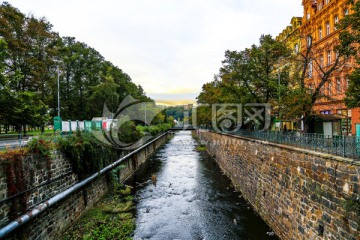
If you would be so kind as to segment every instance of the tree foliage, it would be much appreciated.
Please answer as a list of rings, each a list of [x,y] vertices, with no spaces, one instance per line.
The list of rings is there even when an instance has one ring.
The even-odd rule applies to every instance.
[[[202,91],[197,98],[199,104],[229,103],[267,103],[271,102],[278,107],[279,103],[279,96],[284,94],[289,85],[289,67],[282,67],[283,59],[289,57],[290,51],[285,45],[275,40],[269,35],[260,36],[259,45],[254,45],[242,51],[226,51],[224,59],[218,75],[215,76],[212,82],[204,84]],[[198,109],[198,120],[199,124],[208,124],[211,119],[211,109],[205,106]],[[279,73],[280,75],[280,85],[279,82]]]
[[[58,86],[57,81],[59,77],[60,87],[61,118],[65,119],[80,120],[101,116],[104,102],[112,111],[116,110],[118,105],[129,93],[136,99],[151,101],[145,94],[141,86],[134,84],[130,76],[107,60],[98,52],[86,44],[78,41],[72,37],[60,37],[58,33],[52,30],[52,24],[44,18],[37,18],[32,15],[25,15],[7,2],[3,2],[0,6],[0,113],[0,124],[20,126],[21,125],[42,126],[51,119],[45,113],[49,113],[53,117],[57,114],[57,92]],[[21,114],[24,110],[31,110],[25,114]]]
[[[344,17],[339,24],[339,28],[343,30],[340,35],[340,39],[342,47],[345,48],[350,49],[350,53],[355,56],[357,63],[360,64],[360,58],[358,54],[359,53],[360,35],[360,2],[348,1],[353,4],[353,13]],[[349,76],[349,85],[345,100],[346,105],[350,108],[360,107],[360,69],[358,66]]]
[[[335,40],[332,48],[327,50],[332,54],[331,62],[325,65],[322,61],[324,52],[317,47],[317,43],[313,43],[312,34],[300,37],[307,40],[303,50],[297,54],[291,54],[291,50],[286,48],[283,43],[275,41],[270,35],[261,36],[259,45],[255,45],[240,51],[226,51],[219,74],[215,76],[212,82],[206,83],[197,99],[199,104],[230,103],[269,103],[273,106],[272,114],[281,119],[292,120],[304,119],[304,130],[308,132],[312,131],[311,126],[314,105],[318,102],[332,100],[332,96],[324,90],[335,74],[339,74],[346,68],[351,56],[358,54],[358,48],[360,41],[360,2],[357,1],[354,7],[354,14],[348,15],[340,22],[339,26],[342,30],[339,39]],[[349,77],[350,85],[347,94],[346,102],[349,107],[360,107],[360,70],[356,69]],[[198,109],[198,123],[207,125],[211,120],[211,108],[204,106]]]

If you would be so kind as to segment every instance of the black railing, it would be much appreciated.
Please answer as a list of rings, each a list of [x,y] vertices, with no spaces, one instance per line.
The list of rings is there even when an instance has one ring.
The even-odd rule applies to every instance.
[[[333,135],[328,135],[311,133],[289,132],[260,131],[253,131],[241,130],[234,132],[228,132],[227,134],[235,135],[257,139],[281,144],[290,145],[296,147],[302,148],[324,153],[345,157],[350,158],[356,160],[360,160],[360,137],[352,136],[347,136],[343,135],[339,136]]]

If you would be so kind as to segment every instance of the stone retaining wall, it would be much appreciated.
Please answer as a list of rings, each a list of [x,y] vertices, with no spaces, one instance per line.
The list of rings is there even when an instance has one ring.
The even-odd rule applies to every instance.
[[[55,205],[48,208],[36,217],[21,226],[6,236],[6,239],[59,239],[62,232],[78,219],[85,211],[89,209],[108,191],[109,183],[109,179],[106,174],[96,179],[84,187],[80,189]],[[34,190],[29,195],[27,203],[29,208],[67,189],[78,182],[77,176],[72,171],[70,161],[63,157],[60,153],[56,153],[49,163],[46,159],[39,159],[33,156],[24,159],[23,166],[25,172],[31,172],[31,181],[29,186],[34,187],[52,180],[54,181]],[[170,135],[167,134],[140,151],[120,164],[124,167],[120,171],[120,178],[122,182],[133,174],[144,161],[166,142]],[[2,227],[9,222],[8,216],[11,200],[0,205],[0,223]],[[4,168],[0,167],[0,193],[1,199],[8,197],[7,192],[6,175]]]
[[[360,163],[348,159],[272,143],[235,136],[220,134],[203,130],[197,130],[198,137],[205,144],[209,153],[214,156],[222,169],[231,179],[235,186],[251,204],[260,215],[273,229],[278,236],[283,239],[331,239],[356,240],[360,239],[360,202],[359,195]]]

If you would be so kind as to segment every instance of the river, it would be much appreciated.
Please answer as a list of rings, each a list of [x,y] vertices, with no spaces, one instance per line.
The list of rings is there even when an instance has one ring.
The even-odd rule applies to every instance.
[[[136,228],[133,239],[167,239],[212,239],[216,240],[223,239],[256,239],[278,239],[268,234],[271,230],[242,197],[240,193],[235,191],[229,179],[223,174],[215,161],[205,152],[196,150],[197,144],[189,131],[180,131],[165,145],[147,161],[127,184],[133,185],[136,202]]]

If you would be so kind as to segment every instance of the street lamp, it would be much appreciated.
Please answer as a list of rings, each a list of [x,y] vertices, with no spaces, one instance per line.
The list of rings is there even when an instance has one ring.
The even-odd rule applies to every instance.
[[[59,82],[60,70],[58,65],[57,68],[57,91],[58,95],[57,93],[58,101],[58,117],[60,117],[60,86]]]

